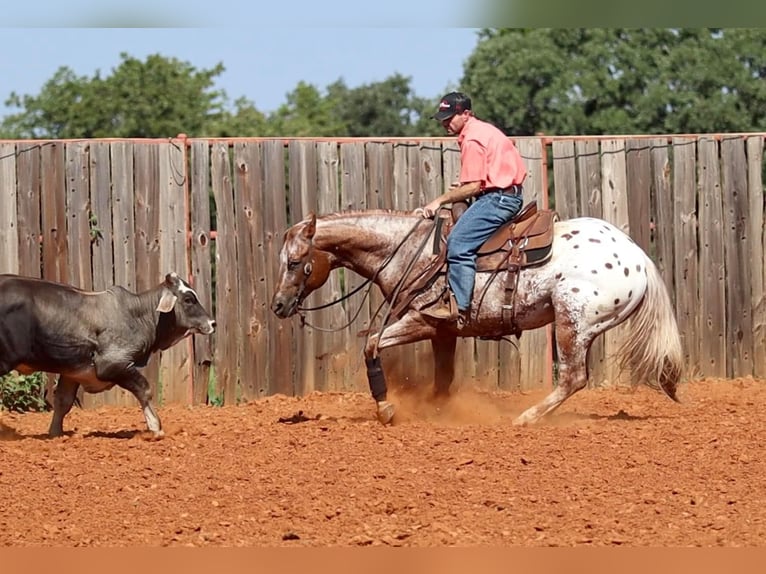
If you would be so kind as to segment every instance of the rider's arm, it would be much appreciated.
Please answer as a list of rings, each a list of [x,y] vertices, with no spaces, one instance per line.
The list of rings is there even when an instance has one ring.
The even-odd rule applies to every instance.
[[[470,182],[462,183],[456,186],[452,186],[448,191],[438,198],[441,205],[452,203],[473,197],[482,189],[482,181],[475,181]]]

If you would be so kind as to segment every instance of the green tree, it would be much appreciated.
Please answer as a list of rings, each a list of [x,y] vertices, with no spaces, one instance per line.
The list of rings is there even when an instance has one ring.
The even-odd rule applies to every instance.
[[[36,96],[12,93],[6,102],[6,106],[20,108],[19,112],[7,116],[0,125],[0,130],[6,137],[29,138],[164,137],[170,137],[182,132],[192,135],[205,135],[208,130],[221,129],[226,118],[225,109],[226,93],[213,88],[215,78],[225,70],[221,63],[210,69],[199,70],[187,63],[157,55],[151,55],[142,61],[123,53],[120,64],[105,78],[97,71],[93,77],[78,76],[68,67],[61,67]]]
[[[227,108],[215,119],[210,121],[209,125],[201,135],[212,137],[260,137],[270,135],[270,130],[268,117],[257,109],[253,103],[246,98],[242,97],[235,100],[233,111]]]
[[[269,135],[285,137],[298,137],[307,136],[322,137],[343,136],[347,134],[341,118],[337,114],[334,94],[328,94],[324,96],[316,86],[303,82],[299,82],[295,89],[287,95],[287,102],[279,107],[268,119],[267,131]]]
[[[439,135],[443,133],[441,126],[429,117],[433,112],[437,101],[416,96],[410,86],[411,79],[397,74],[384,80],[350,89],[341,78],[328,86],[323,93],[315,86],[302,82],[287,97],[287,102],[269,117],[267,131],[269,135],[288,137],[300,136],[329,137],[415,137],[426,135]]]
[[[427,118],[435,109],[436,101],[422,98],[415,95],[410,85],[412,79],[395,73],[385,80],[360,86],[352,89],[347,88],[343,82],[337,82],[328,88],[328,92],[336,104],[337,115],[342,119],[348,136],[353,137],[369,136],[376,137],[393,137],[422,136],[424,131],[434,131],[428,128],[441,128],[437,122]]]
[[[575,29],[488,30],[480,32],[478,46],[466,62],[461,88],[473,97],[476,113],[512,134],[529,135],[539,132],[551,134],[650,133],[683,133],[763,130],[765,125],[766,90],[763,81],[766,70],[766,31],[737,29]]]

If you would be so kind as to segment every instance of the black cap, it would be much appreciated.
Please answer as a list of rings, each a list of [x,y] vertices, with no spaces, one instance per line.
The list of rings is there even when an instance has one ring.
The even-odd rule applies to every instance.
[[[466,110],[471,110],[471,98],[460,92],[450,92],[441,98],[437,112],[431,117],[439,121],[443,121],[450,118],[455,115],[461,113]]]

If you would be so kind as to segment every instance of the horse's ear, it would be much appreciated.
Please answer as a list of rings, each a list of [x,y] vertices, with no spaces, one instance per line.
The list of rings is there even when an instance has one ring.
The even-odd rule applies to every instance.
[[[314,237],[316,229],[316,215],[312,210],[304,220],[306,224],[303,229],[302,234],[306,239],[310,240]]]

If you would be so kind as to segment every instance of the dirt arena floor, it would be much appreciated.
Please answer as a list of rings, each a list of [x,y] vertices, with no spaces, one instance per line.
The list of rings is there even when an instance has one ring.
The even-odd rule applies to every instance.
[[[459,391],[446,406],[435,407],[408,395],[393,396],[401,405],[398,424],[385,428],[375,422],[373,404],[366,394],[314,394],[300,399],[277,396],[234,407],[166,407],[159,410],[168,436],[158,441],[147,436],[139,408],[74,409],[65,422],[67,437],[46,439],[50,415],[0,413],[0,546],[368,546],[516,545],[751,546],[766,544],[766,385],[762,381],[696,381],[680,387],[680,405],[649,389],[584,391],[569,400],[550,420],[535,427],[512,427],[511,419],[542,395],[494,394]]]

